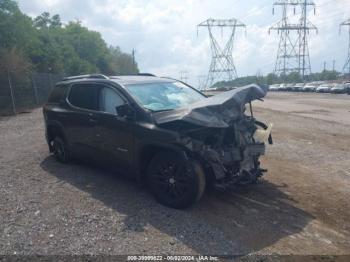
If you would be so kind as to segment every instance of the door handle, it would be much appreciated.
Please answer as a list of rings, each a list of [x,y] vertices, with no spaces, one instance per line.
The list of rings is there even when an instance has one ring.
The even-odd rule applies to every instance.
[[[118,147],[117,150],[118,151],[125,153],[129,151],[128,150],[124,148]]]

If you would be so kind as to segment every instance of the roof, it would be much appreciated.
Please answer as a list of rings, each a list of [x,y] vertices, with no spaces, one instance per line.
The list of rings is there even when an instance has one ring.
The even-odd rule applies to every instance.
[[[153,75],[149,74],[130,75],[114,76],[107,76],[100,74],[92,74],[88,75],[84,75],[67,77],[62,79],[62,82],[74,82],[83,80],[87,80],[112,81],[122,85],[137,84],[158,83],[167,83],[176,81],[176,80],[169,78],[157,77]]]
[[[153,76],[135,75],[128,75],[124,76],[111,76],[110,79],[111,80],[119,84],[124,85],[135,84],[139,84],[156,83],[154,82],[161,83],[165,83],[174,82],[175,80],[168,78],[157,77]]]

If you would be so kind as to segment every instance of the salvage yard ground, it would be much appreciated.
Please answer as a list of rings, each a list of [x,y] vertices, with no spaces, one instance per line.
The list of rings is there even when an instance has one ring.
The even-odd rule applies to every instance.
[[[258,118],[274,124],[273,136],[275,145],[269,147],[267,154],[263,159],[263,164],[269,171],[260,184],[240,186],[231,192],[209,192],[196,206],[184,211],[173,210],[159,205],[146,190],[110,172],[80,164],[65,165],[58,163],[49,155],[45,141],[42,114],[40,109],[13,117],[0,118],[0,254],[201,254],[245,254],[249,253],[274,254],[350,254],[350,96],[306,93],[270,93],[264,102],[255,102],[255,113]]]

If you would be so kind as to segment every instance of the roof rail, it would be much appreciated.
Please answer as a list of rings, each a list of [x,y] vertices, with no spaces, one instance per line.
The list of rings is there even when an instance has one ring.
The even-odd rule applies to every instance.
[[[156,75],[149,73],[139,73],[136,75],[143,76],[151,76],[156,77]]]
[[[135,74],[119,74],[111,76],[109,77],[112,78],[117,78],[123,76],[149,76],[156,77],[156,75],[149,73],[137,73]]]
[[[108,79],[110,78],[102,74],[89,74],[87,75],[81,75],[77,76],[65,77],[61,80],[63,81],[73,80],[82,79]]]

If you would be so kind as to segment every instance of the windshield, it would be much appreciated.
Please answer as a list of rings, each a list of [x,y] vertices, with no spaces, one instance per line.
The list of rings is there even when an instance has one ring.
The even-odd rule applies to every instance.
[[[171,82],[167,83],[158,83],[136,84],[132,84],[126,85],[126,88],[137,101],[145,108],[154,111],[163,111],[175,109],[186,106],[193,103],[205,98],[207,98],[201,94],[193,89],[179,82]]]

